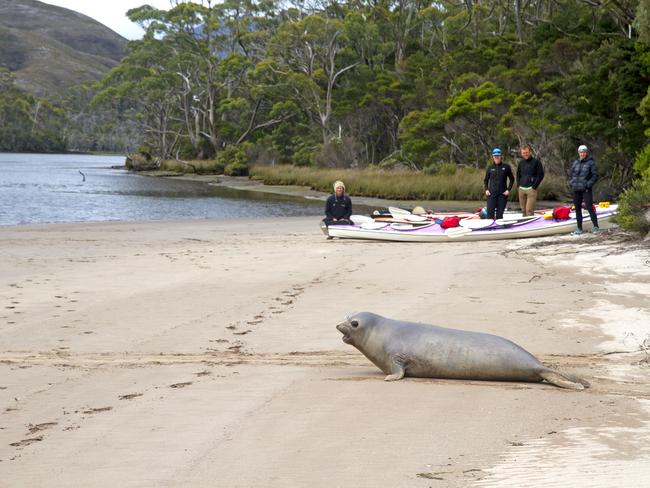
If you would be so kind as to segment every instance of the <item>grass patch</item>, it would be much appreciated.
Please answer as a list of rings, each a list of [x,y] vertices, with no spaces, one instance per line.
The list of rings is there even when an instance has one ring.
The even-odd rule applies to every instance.
[[[186,174],[223,174],[225,168],[222,162],[214,160],[161,160],[159,170],[163,171],[174,172]]]
[[[356,170],[352,169],[327,169],[298,167],[286,165],[277,166],[255,166],[250,171],[251,178],[260,180],[269,185],[293,185],[306,186],[318,191],[331,192],[333,182],[340,179],[344,181],[347,193],[351,195],[398,200],[480,200],[485,199],[483,185],[484,171],[473,168],[459,168],[454,172],[446,171],[442,174],[427,174],[412,172],[391,172],[375,169]],[[559,178],[550,176],[545,179],[540,189],[539,199],[553,200],[564,197],[566,193],[566,184]],[[511,199],[517,199],[515,190]]]

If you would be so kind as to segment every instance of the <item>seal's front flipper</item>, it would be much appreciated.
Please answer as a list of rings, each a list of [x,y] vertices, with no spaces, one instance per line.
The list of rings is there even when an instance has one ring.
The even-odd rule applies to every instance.
[[[402,379],[405,375],[405,369],[402,357],[396,356],[391,358],[390,364],[390,368],[391,374],[385,377],[385,381],[394,381]]]
[[[583,390],[584,388],[589,386],[589,383],[576,377],[571,377],[549,369],[547,369],[540,372],[540,376],[549,383],[562,388],[578,390]]]

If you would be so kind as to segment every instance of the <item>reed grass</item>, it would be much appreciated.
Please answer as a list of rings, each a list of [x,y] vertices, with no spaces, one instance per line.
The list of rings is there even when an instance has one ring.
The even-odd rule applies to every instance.
[[[454,174],[438,174],[430,175],[413,172],[390,172],[373,169],[329,169],[298,167],[286,165],[278,166],[254,166],[250,172],[251,178],[260,180],[269,185],[292,185],[307,186],[317,191],[332,192],[332,184],[337,180],[344,181],[347,193],[351,195],[398,200],[484,200],[483,182],[484,171],[473,168],[458,168]],[[562,179],[550,176],[540,187],[539,199],[557,199],[566,193]],[[516,200],[516,190],[512,198]]]

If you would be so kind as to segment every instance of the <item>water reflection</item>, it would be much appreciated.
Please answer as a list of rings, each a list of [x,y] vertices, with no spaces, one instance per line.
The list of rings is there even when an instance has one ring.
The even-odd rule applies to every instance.
[[[198,218],[238,218],[313,215],[322,215],[323,202],[288,196],[265,194],[213,186],[200,182],[142,176],[110,167],[124,164],[124,156],[18,154],[0,154],[0,225],[32,223],[98,221],[113,220],[148,220]]]

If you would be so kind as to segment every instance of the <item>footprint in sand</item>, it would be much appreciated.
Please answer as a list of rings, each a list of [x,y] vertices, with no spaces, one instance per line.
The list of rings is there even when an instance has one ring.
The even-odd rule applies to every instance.
[[[33,438],[24,439],[20,441],[11,443],[9,445],[13,447],[23,447],[29,445],[33,443],[42,441],[43,439],[43,435]]]
[[[112,406],[108,406],[106,407],[90,408],[86,410],[83,410],[82,413],[87,414],[92,414],[104,412],[112,410],[113,408]]]
[[[48,429],[49,428],[58,425],[58,422],[44,422],[46,423],[34,424],[28,424],[27,429],[28,427],[29,434],[34,434],[37,432]]]
[[[143,396],[143,394],[141,393],[133,393],[129,394],[126,394],[118,396],[118,399],[121,400],[128,400],[139,397]]]

